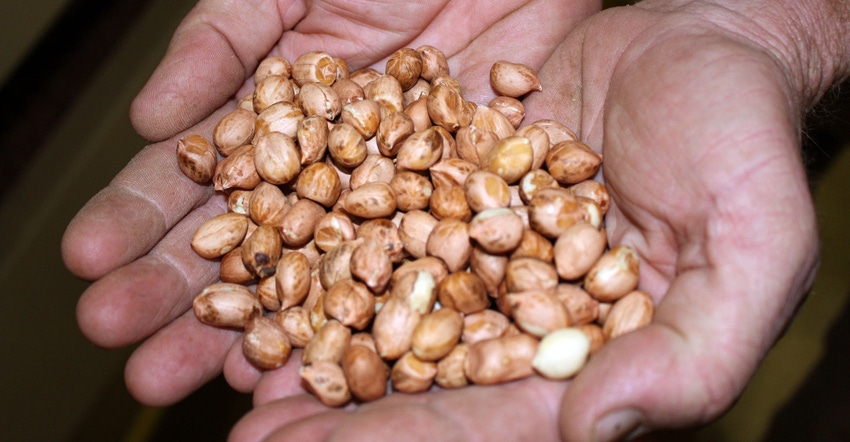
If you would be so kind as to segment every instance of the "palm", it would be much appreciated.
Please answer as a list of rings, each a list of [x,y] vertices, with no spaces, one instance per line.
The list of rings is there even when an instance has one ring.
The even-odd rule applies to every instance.
[[[652,293],[659,305],[654,325],[608,345],[570,386],[531,380],[505,386],[396,397],[360,408],[356,414],[325,410],[306,396],[275,399],[298,390],[280,385],[286,379],[282,373],[269,373],[258,386],[255,398],[262,406],[240,423],[234,434],[237,438],[288,426],[275,435],[283,438],[310,431],[345,437],[421,425],[466,439],[525,433],[549,440],[557,430],[558,404],[564,434],[584,440],[589,424],[613,409],[641,406],[647,420],[658,426],[691,424],[715,418],[736,398],[761,358],[793,314],[812,276],[816,255],[813,213],[800,160],[793,94],[773,62],[752,47],[745,46],[685,16],[658,17],[644,12],[613,10],[590,19],[573,32],[541,69],[545,91],[526,100],[529,118],[554,118],[570,122],[590,145],[605,151],[604,177],[615,202],[607,219],[611,242],[635,245],[642,257],[642,287]],[[534,410],[532,420],[515,416],[523,410]],[[297,408],[313,418],[288,417]],[[631,30],[626,34],[611,35],[611,28]],[[702,48],[695,56],[691,49],[698,45]]]

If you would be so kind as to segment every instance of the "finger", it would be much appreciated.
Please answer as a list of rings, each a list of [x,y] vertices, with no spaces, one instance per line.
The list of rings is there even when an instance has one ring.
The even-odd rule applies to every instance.
[[[144,148],[116,177],[111,184],[93,197],[80,211],[69,224],[62,241],[62,254],[66,265],[73,274],[88,280],[95,280],[148,252],[166,232],[190,210],[213,193],[208,187],[198,185],[187,179],[177,168],[174,146],[169,143],[162,143]]]
[[[255,386],[253,401],[255,407],[280,399],[306,393],[299,374],[299,370],[302,365],[302,350],[295,348],[286,364],[282,367],[278,369],[264,372]]]
[[[803,197],[802,203],[782,202],[790,213],[777,217],[772,208],[755,208],[746,201],[735,207],[723,207],[732,211],[748,210],[749,228],[734,227],[707,216],[706,230],[725,233],[705,245],[702,239],[682,242],[676,267],[676,277],[661,300],[652,325],[611,341],[592,359],[565,394],[562,412],[562,428],[566,439],[594,437],[598,440],[610,440],[662,428],[676,428],[703,425],[718,418],[742,392],[764,355],[786,325],[810,285],[816,262],[814,218]],[[810,226],[799,231],[801,219]],[[768,182],[777,182],[783,179],[774,175]],[[787,238],[787,231],[795,231],[794,238]],[[779,200],[765,195],[765,202]],[[658,285],[657,281],[649,280],[648,285]]]
[[[336,429],[345,424],[348,419],[346,411],[338,409],[320,411],[304,417],[298,420],[293,424],[275,430],[265,435],[263,439],[257,439],[266,442],[278,442],[311,440],[319,440],[330,441],[334,440],[333,434]],[[381,440],[373,433],[371,434],[362,434],[359,436],[373,440]]]
[[[213,193],[212,187],[199,185],[190,180],[180,171],[176,159],[176,149],[178,137],[148,146],[139,152],[108,186],[86,203],[69,224],[62,238],[61,251],[66,266],[72,273],[86,280],[95,280],[145,254],[179,221],[191,210],[208,200]],[[213,125],[225,114],[224,109],[211,116],[193,130],[199,134],[211,134]]]
[[[112,348],[128,345],[146,337],[189,309],[193,298],[204,286],[218,279],[218,263],[201,258],[191,249],[188,240],[203,221],[224,211],[224,202],[219,198],[213,198],[205,205],[192,212],[172,229],[149,254],[108,274],[90,286],[82,295],[77,306],[78,325],[85,336],[97,345]]]
[[[129,392],[140,402],[148,406],[161,407],[172,405],[181,400],[221,373],[222,365],[227,352],[239,335],[238,331],[208,326],[198,322],[192,311],[188,311],[149,338],[130,356],[125,369],[125,381]]]
[[[130,113],[133,126],[143,138],[156,141],[166,139],[195,124],[226,103],[250,75],[260,58],[267,54],[282,33],[280,11],[289,8],[293,2],[262,1],[246,2],[232,2],[220,0],[201,0],[178,27],[162,60],[149,80],[132,103]]]

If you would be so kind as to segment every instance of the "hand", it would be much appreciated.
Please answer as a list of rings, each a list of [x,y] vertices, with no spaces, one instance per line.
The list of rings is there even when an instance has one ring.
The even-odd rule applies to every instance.
[[[461,81],[469,98],[484,102],[492,94],[487,83],[487,71],[494,60],[505,58],[540,66],[573,25],[599,8],[592,1],[577,1],[563,7],[553,0],[485,2],[477,1],[409,1],[392,4],[335,1],[323,2],[234,2],[202,0],[179,27],[162,62],[133,104],[130,117],[139,134],[156,143],[144,148],[110,185],[92,198],[69,225],[62,243],[63,260],[74,274],[94,282],[82,296],[78,306],[78,323],[83,333],[97,345],[112,348],[143,342],[128,361],[125,374],[128,389],[143,404],[162,406],[175,403],[223,371],[230,384],[241,391],[251,391],[261,375],[240,355],[238,333],[204,326],[193,318],[190,301],[203,287],[217,279],[217,264],[198,258],[187,245],[199,223],[224,210],[224,201],[207,187],[195,185],[180,174],[175,161],[176,140],[184,133],[210,134],[214,123],[252,86],[251,73],[259,61],[267,55],[281,55],[291,59],[308,50],[324,50],[347,60],[353,69],[372,66],[382,71],[387,57],[398,48],[430,44],[446,52],[453,75]],[[537,26],[547,20],[559,26]]]
[[[326,440],[424,440],[438,433],[445,440],[496,440],[505,438],[539,440],[608,440],[651,430],[704,424],[719,417],[739,396],[758,364],[789,322],[813,281],[817,259],[817,236],[813,208],[800,156],[801,115],[843,71],[812,73],[781,41],[799,30],[751,23],[752,12],[701,3],[672,8],[647,2],[638,7],[613,9],[594,16],[576,28],[540,70],[544,91],[526,99],[527,119],[552,118],[570,123],[588,144],[605,152],[604,176],[614,202],[606,223],[611,243],[633,245],[642,257],[641,287],[652,294],[658,306],[654,324],[607,344],[570,384],[531,379],[496,387],[476,387],[411,396],[399,394],[349,410],[327,410],[312,397],[297,395],[286,369],[266,374],[255,390],[256,408],[233,429],[232,441],[321,439]],[[836,66],[826,53],[814,54],[826,65]]]

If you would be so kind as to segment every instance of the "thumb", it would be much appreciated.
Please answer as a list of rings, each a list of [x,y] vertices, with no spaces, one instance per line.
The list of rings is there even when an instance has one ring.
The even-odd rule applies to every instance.
[[[588,365],[569,387],[563,399],[561,413],[561,430],[565,440],[583,440],[606,441],[627,439],[661,428],[670,428],[707,422],[719,416],[742,390],[752,369],[750,363],[739,366],[731,366],[702,350],[697,350],[680,331],[665,325],[655,323],[639,331],[624,335],[606,345],[605,349],[596,354]]]
[[[730,407],[741,393],[767,351],[788,322],[810,283],[816,258],[811,254],[789,254],[787,262],[772,269],[766,269],[765,275],[740,275],[745,262],[765,262],[752,254],[742,253],[731,257],[729,263],[684,270],[673,280],[650,325],[613,339],[600,350],[570,385],[563,398],[560,421],[561,430],[565,440],[617,440],[659,429],[679,428],[705,424],[716,419]]]

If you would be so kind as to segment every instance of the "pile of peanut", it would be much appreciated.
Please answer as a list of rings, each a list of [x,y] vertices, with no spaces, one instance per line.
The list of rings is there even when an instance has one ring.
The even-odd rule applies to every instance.
[[[323,52],[307,52],[291,62],[276,56],[263,60],[254,74],[254,92],[239,100],[238,107],[220,120],[210,137],[191,135],[178,141],[178,165],[189,178],[227,196],[228,211],[201,224],[190,244],[201,257],[220,260],[220,281],[205,288],[194,300],[194,313],[203,324],[244,330],[243,353],[260,370],[276,369],[287,363],[293,348],[302,348],[300,372],[305,388],[330,407],[377,399],[392,391],[415,393],[431,389],[502,383],[538,374],[554,380],[573,377],[605,342],[650,323],[654,310],[652,299],[638,288],[639,259],[629,246],[609,247],[603,223],[610,201],[605,185],[595,180],[603,159],[563,124],[549,119],[524,124],[523,97],[542,89],[535,70],[521,64],[497,60],[490,70],[490,84],[498,97],[483,105],[464,100],[458,81],[450,76],[446,55],[432,46],[400,49],[389,58],[384,73],[368,68],[351,72],[346,62]]]

